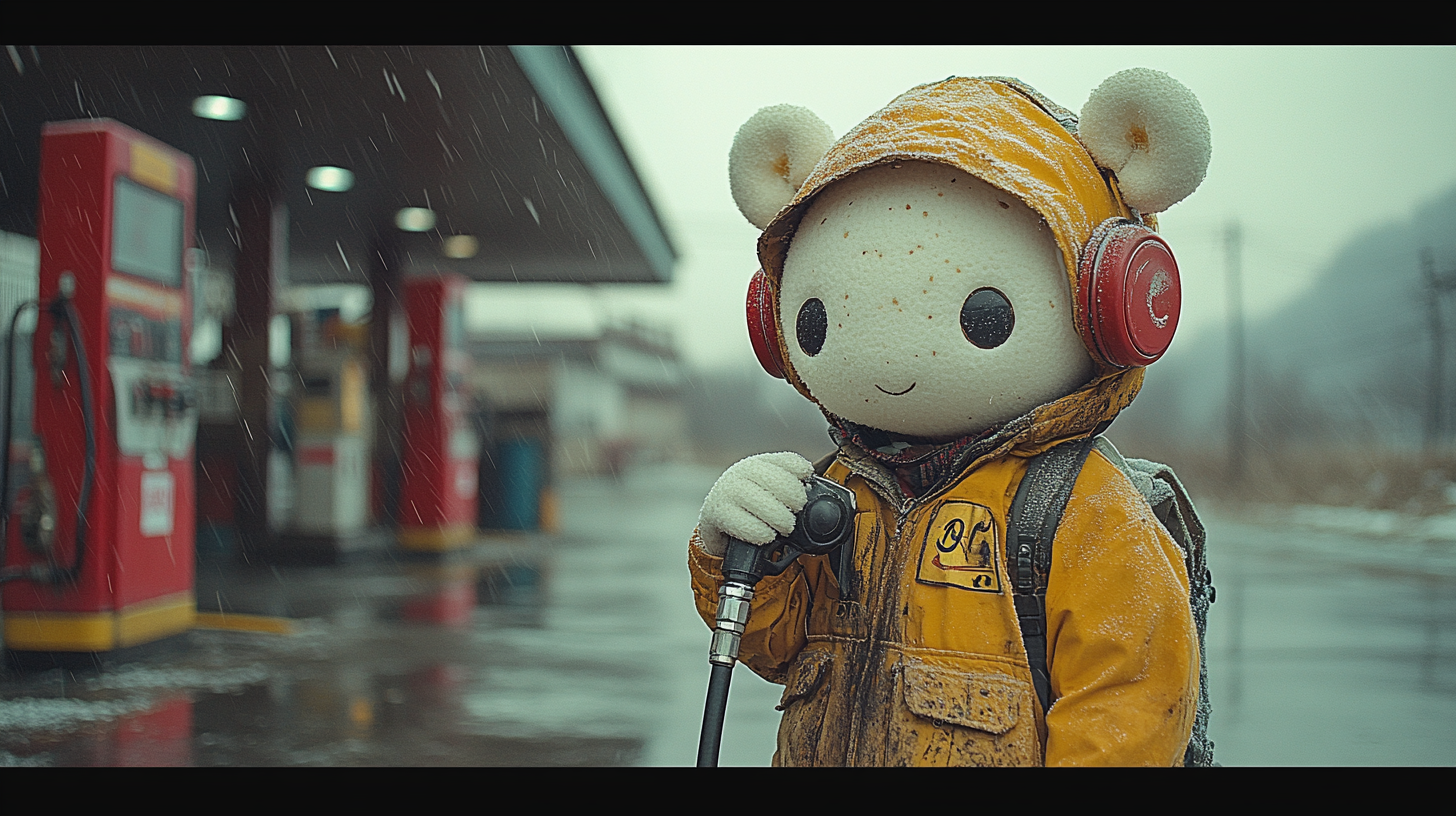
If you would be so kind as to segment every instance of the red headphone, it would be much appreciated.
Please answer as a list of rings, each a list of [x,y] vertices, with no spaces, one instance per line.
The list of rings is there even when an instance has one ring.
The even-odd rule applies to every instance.
[[[1093,232],[1079,258],[1076,298],[1079,332],[1090,354],[1115,368],[1145,366],[1157,360],[1169,347],[1180,316],[1181,292],[1178,268],[1168,243],[1142,223],[1117,216],[1103,221]],[[777,378],[786,379],[787,365],[780,352],[780,338],[774,310],[777,292],[762,268],[753,275],[747,294],[748,333],[757,359],[766,372]]]

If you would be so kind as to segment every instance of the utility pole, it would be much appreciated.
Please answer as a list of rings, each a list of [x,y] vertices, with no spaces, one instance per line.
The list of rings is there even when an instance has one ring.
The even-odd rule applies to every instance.
[[[1226,272],[1226,285],[1228,296],[1228,320],[1230,337],[1228,427],[1228,477],[1235,490],[1239,490],[1245,475],[1247,452],[1246,407],[1246,374],[1245,339],[1242,287],[1242,231],[1240,222],[1236,219],[1229,222],[1225,230]]]
[[[1428,456],[1436,456],[1445,440],[1445,352],[1446,342],[1441,310],[1441,298],[1444,293],[1456,290],[1456,268],[1442,273],[1437,273],[1433,249],[1427,245],[1421,251],[1421,263],[1427,298],[1429,327],[1432,343],[1428,381],[1428,401],[1425,432],[1425,449]]]

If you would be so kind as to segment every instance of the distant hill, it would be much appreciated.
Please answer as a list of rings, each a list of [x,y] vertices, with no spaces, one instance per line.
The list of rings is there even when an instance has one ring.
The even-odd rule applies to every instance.
[[[1422,444],[1432,350],[1419,254],[1425,246],[1433,249],[1438,270],[1456,269],[1456,191],[1455,187],[1418,208],[1410,218],[1394,220],[1354,237],[1319,276],[1316,286],[1275,314],[1247,324],[1249,432],[1253,446],[1295,443],[1413,450]],[[1223,449],[1226,440],[1229,334],[1218,329],[1178,338],[1179,354],[1150,368],[1143,393],[1113,427],[1112,438],[1160,449]],[[1456,427],[1456,319],[1455,296],[1448,296],[1443,313],[1447,342],[1445,383],[1448,439]]]

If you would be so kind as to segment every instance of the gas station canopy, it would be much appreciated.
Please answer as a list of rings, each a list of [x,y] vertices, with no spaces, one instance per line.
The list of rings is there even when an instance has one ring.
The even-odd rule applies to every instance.
[[[0,63],[0,110],[12,144],[0,153],[0,230],[35,236],[41,123],[99,117],[113,118],[194,156],[198,167],[197,238],[214,266],[231,267],[237,248],[236,192],[243,185],[270,185],[288,208],[288,282],[294,285],[365,282],[371,254],[388,242],[405,261],[403,273],[457,272],[477,281],[564,282],[665,282],[671,278],[674,250],[582,67],[568,47],[240,47],[104,47],[8,46],[9,68]]]

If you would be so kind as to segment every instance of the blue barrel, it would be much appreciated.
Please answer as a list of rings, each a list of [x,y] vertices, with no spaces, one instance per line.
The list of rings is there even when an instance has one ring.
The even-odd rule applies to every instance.
[[[545,446],[541,440],[530,438],[515,438],[499,442],[498,457],[503,507],[499,517],[500,527],[506,529],[535,531],[539,528],[540,508],[540,496],[546,469],[544,460]]]

